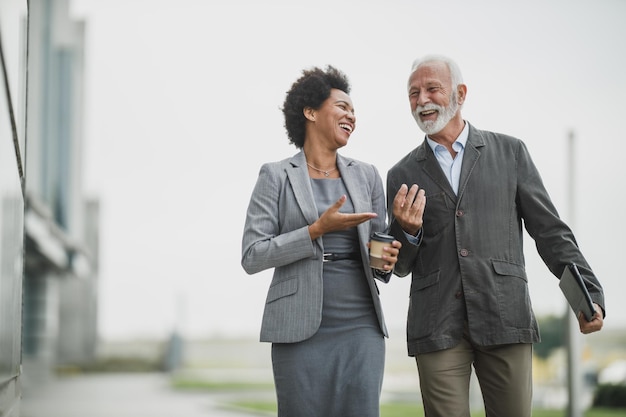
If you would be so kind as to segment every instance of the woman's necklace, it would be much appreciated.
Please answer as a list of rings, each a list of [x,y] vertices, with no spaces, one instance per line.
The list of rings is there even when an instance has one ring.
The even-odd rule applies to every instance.
[[[317,168],[313,166],[307,162],[307,165],[311,168],[323,174],[324,174],[325,177],[329,177],[329,174],[337,169],[336,167],[332,169],[328,170],[324,170]]]

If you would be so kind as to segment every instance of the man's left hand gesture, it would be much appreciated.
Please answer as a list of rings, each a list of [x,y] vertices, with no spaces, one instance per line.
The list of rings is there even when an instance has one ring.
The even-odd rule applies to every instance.
[[[589,334],[601,330],[603,323],[603,313],[601,307],[597,304],[594,303],[595,313],[591,321],[587,321],[583,313],[579,313],[578,317],[580,332],[584,334]]]

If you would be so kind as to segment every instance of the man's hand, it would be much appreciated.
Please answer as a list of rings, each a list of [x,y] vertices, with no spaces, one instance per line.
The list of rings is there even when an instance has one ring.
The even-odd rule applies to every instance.
[[[594,303],[595,313],[591,321],[587,321],[583,313],[579,313],[578,317],[580,332],[584,334],[589,334],[600,330],[603,326],[603,313],[601,307],[597,304]]]
[[[393,215],[395,219],[400,225],[405,232],[415,236],[422,227],[423,223],[423,215],[426,203],[425,191],[420,189],[418,185],[414,184],[409,189],[406,184],[402,184],[395,197],[393,203]]]

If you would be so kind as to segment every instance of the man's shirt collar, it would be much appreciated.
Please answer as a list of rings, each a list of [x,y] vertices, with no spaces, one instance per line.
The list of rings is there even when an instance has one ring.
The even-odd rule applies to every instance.
[[[461,149],[465,148],[469,135],[469,124],[465,122],[464,124],[464,128],[453,144],[453,149],[458,152],[460,150],[459,147],[460,145]],[[444,147],[430,138],[431,137],[426,136],[427,141],[432,150],[436,153],[436,147],[440,146]]]

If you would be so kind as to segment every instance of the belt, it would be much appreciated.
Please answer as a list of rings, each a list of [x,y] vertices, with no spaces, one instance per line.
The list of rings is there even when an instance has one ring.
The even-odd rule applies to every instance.
[[[324,253],[323,256],[323,262],[336,261],[341,260],[345,260],[349,259],[354,260],[361,260],[361,256],[360,252],[351,252],[347,253]]]

